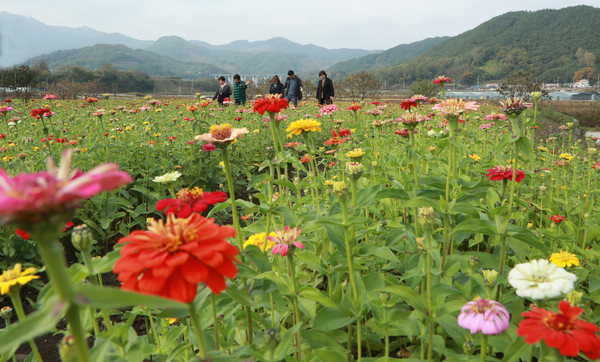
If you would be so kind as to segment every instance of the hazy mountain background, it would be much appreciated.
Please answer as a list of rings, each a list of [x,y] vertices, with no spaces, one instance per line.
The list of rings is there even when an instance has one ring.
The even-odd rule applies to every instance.
[[[90,29],[49,26],[27,17],[0,12],[0,66],[6,67],[25,63],[31,66],[43,61],[53,70],[76,65],[93,71],[110,62],[117,70],[135,70],[154,75],[181,77],[191,79],[208,77],[212,74],[233,73],[266,75],[271,74],[285,74],[289,68],[302,73],[326,69],[333,78],[338,80],[349,74],[364,71],[372,72],[389,87],[409,84],[419,79],[427,79],[444,74],[464,84],[500,80],[517,70],[534,70],[535,74],[547,82],[572,80],[576,72],[589,67],[585,76],[594,79],[599,74],[600,50],[600,8],[580,5],[557,10],[522,11],[503,14],[457,36],[431,38],[408,44],[401,44],[385,51],[370,51],[358,49],[328,49],[313,45],[302,45],[283,38],[276,38],[252,42],[241,40],[222,45],[213,45],[200,40],[187,40],[174,36],[166,36],[154,41],[141,41],[118,34],[107,34]]]

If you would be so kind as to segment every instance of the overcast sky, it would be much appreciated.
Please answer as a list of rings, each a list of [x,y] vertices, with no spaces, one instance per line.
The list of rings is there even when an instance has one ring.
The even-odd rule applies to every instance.
[[[76,27],[86,26],[107,33],[120,33],[141,40],[156,40],[162,36],[175,35],[188,40],[201,40],[216,45],[242,39],[251,41],[264,40],[274,37],[284,37],[300,44],[313,44],[332,49],[337,48],[385,49],[435,36],[454,36],[471,29],[496,16],[512,11],[554,9],[583,4],[600,7],[600,0],[581,1],[577,0],[429,0],[422,1],[390,0],[279,0],[103,0],[99,1],[77,0],[0,0],[0,10],[31,17],[49,25]]]

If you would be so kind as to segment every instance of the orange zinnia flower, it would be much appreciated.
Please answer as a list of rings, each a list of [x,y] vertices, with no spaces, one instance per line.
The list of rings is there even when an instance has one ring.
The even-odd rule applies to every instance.
[[[120,251],[121,257],[114,265],[113,272],[119,274],[118,279],[123,282],[122,289],[156,295],[190,304],[196,296],[198,283],[203,282],[217,295],[226,288],[225,277],[234,278],[238,271],[235,257],[239,250],[225,239],[235,237],[235,229],[229,226],[218,226],[213,219],[194,214],[184,219],[169,214],[166,223],[162,220],[151,220],[148,231],[140,230],[133,231],[129,236],[120,239],[118,243],[126,243]]]

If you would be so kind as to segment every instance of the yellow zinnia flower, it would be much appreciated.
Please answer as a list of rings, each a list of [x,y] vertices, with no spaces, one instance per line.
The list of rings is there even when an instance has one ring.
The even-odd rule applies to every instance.
[[[475,161],[479,161],[481,158],[481,157],[475,154],[469,154],[469,157]]]
[[[271,249],[276,243],[272,241],[267,238],[266,241],[266,245],[264,244],[265,242],[265,232],[261,232],[263,233],[258,233],[250,236],[243,244],[244,248],[245,248],[249,245],[254,245],[256,246],[263,251],[267,251]],[[273,232],[272,232],[268,235],[272,237],[277,237],[277,233]],[[263,245],[265,245],[265,249],[263,249]]]
[[[360,148],[356,148],[346,153],[347,158],[348,157],[353,158],[360,158],[366,153]]]
[[[299,135],[303,132],[321,132],[321,123],[316,121],[312,119],[301,119],[297,121],[292,122],[286,130],[286,132],[290,132],[289,135]]]
[[[564,267],[579,266],[579,259],[573,254],[566,251],[561,250],[560,253],[552,253],[549,259],[549,261],[560,267]]]
[[[12,270],[5,270],[0,277],[0,294],[3,295],[8,294],[13,287],[17,285],[23,285],[27,284],[31,280],[39,278],[39,276],[35,275],[30,275],[36,272],[36,269],[32,267],[22,271],[21,263],[20,265],[18,262]]]
[[[570,161],[571,159],[572,161],[573,157],[571,154],[567,153],[564,153],[560,154],[559,158],[565,159]]]

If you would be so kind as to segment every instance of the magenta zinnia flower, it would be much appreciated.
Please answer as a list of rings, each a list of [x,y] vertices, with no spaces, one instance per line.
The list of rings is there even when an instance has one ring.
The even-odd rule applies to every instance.
[[[472,335],[479,332],[486,335],[497,335],[503,332],[509,327],[510,315],[502,304],[496,301],[477,298],[474,300],[466,303],[462,308],[457,321],[459,326],[469,330]]]
[[[31,224],[40,222],[56,214],[69,214],[79,207],[81,201],[89,198],[103,191],[111,190],[130,183],[133,179],[125,172],[119,170],[118,164],[108,163],[102,164],[87,172],[83,172],[77,169],[71,170],[72,149],[66,149],[63,153],[60,168],[57,168],[52,158],[47,160],[47,171],[32,173],[23,173],[13,177],[9,176],[4,169],[0,169],[0,219],[4,222],[15,221],[20,224]]]
[[[304,248],[304,246],[301,242],[297,241],[302,229],[297,229],[297,227],[291,228],[289,226],[285,226],[283,230],[276,229],[277,237],[267,236],[268,240],[275,242],[277,245],[274,246],[271,251],[273,255],[278,253],[282,256],[287,256],[290,247]]]
[[[514,171],[512,167],[500,165],[487,170],[489,172],[485,177],[489,177],[491,181],[501,181],[505,179],[512,181]],[[518,169],[516,171],[516,182],[521,182],[525,176],[524,172]]]

